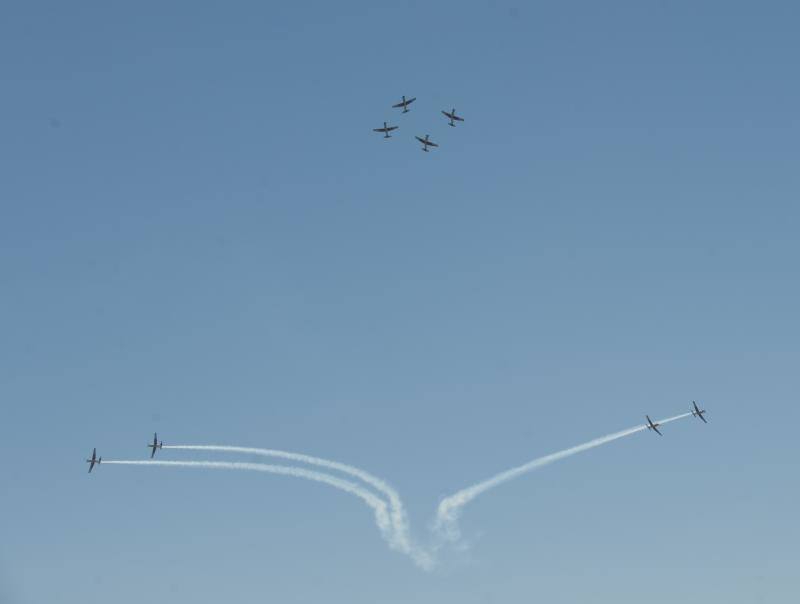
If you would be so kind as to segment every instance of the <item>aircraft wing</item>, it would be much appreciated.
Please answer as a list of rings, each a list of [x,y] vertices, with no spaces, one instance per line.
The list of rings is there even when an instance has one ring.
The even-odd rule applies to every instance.
[[[152,446],[151,457],[151,459],[153,459],[155,454],[156,448],[155,446]]]
[[[653,425],[651,426],[654,431],[661,436],[663,436],[663,435],[658,429],[655,425]]]
[[[374,131],[383,133],[388,131],[390,129],[386,128],[376,128],[372,130]]]
[[[451,119],[454,119],[454,115],[451,114],[443,110],[442,109],[442,113],[446,116]]]
[[[464,121],[464,118],[454,115],[451,117],[457,121]]]
[[[703,413],[698,414],[698,416],[704,423],[708,423],[706,419],[704,417]]]
[[[433,142],[429,141],[428,140],[427,145],[433,147],[438,147],[439,145]]]
[[[386,128],[386,131],[392,131],[398,129],[398,126],[391,126]]]
[[[404,107],[405,104],[409,104],[407,103],[411,101],[407,101],[406,103],[401,102],[396,104],[392,105],[393,108],[397,108]]]
[[[432,144],[428,142],[426,143],[425,139],[422,138],[418,136],[415,136],[416,139],[420,142],[424,144],[430,144],[428,145]]]

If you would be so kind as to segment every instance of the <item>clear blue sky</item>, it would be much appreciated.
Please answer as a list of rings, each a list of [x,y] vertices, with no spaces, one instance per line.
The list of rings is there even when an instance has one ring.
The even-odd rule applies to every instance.
[[[799,7],[793,2],[628,2],[521,3],[5,2],[0,12],[0,403],[2,410],[0,517],[0,601],[14,604],[184,602],[401,604],[568,603],[797,602],[798,578],[800,295]],[[693,398],[709,408],[708,427],[690,418],[667,426],[663,438],[643,433],[558,463],[486,494],[465,509],[462,527],[471,549],[447,554],[441,569],[428,575],[385,546],[361,502],[327,487],[283,477],[186,470],[101,467],[88,477],[83,460],[94,445],[106,458],[143,458],[153,429],[171,443],[218,443],[291,449],[350,462],[385,478],[401,491],[420,541],[441,497],[518,463],[640,422],[646,412],[660,418],[685,411]],[[389,142],[370,131],[386,119],[402,127]],[[468,121],[452,130],[438,111],[454,106]],[[406,116],[388,107],[403,94],[419,97]],[[411,136],[427,133],[442,146],[424,155]]]

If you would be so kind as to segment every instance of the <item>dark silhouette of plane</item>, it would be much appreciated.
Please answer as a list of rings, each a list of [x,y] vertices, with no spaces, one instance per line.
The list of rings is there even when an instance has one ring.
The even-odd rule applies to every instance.
[[[658,434],[663,437],[663,434],[657,429],[660,425],[659,423],[655,423],[650,419],[648,415],[646,415],[648,426],[647,424],[648,429],[653,430]]]
[[[706,412],[706,410],[702,410],[698,407],[696,402],[692,401],[693,406],[692,415],[702,420],[704,423],[708,423],[707,421],[703,416]]]
[[[464,118],[456,115],[455,107],[449,113],[442,109],[442,113],[449,118],[449,124],[451,127],[455,127],[454,121],[464,121]]]
[[[391,137],[388,132],[398,129],[398,127],[396,126],[388,126],[386,122],[383,122],[383,128],[377,128],[373,129],[374,132],[378,132],[383,133],[385,134],[384,138],[391,138]]]
[[[423,144],[422,151],[428,152],[428,147],[438,147],[439,145],[429,140],[429,135],[426,134],[424,139],[418,136],[415,136],[416,139]]]
[[[163,441],[158,441],[157,437],[157,433],[154,433],[154,438],[152,444],[148,444],[147,447],[152,449],[151,454],[151,459],[153,458],[157,449],[161,449],[163,445]]]
[[[403,107],[403,113],[409,112],[408,105],[409,105],[416,100],[416,97],[407,100],[405,96],[402,96],[402,100],[398,103],[391,106],[394,108],[398,108]]]
[[[96,448],[94,448],[91,458],[85,461],[90,464],[89,471],[87,472],[91,473],[94,466],[102,463],[102,457],[98,458],[96,452]]]

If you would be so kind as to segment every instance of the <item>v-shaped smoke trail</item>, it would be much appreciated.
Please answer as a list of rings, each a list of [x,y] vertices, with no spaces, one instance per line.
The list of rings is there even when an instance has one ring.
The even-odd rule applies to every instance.
[[[163,449],[177,449],[251,454],[279,458],[330,469],[356,478],[365,484],[360,484],[326,473],[299,467],[255,463],[212,461],[104,460],[102,465],[156,466],[256,471],[302,478],[326,484],[359,497],[373,510],[378,528],[390,547],[410,556],[418,566],[426,570],[432,569],[436,563],[435,555],[446,539],[454,541],[459,538],[458,518],[463,507],[479,495],[515,478],[551,463],[647,429],[649,425],[645,424],[607,435],[567,449],[538,458],[520,466],[507,470],[455,493],[440,502],[433,527],[437,536],[430,548],[422,548],[412,542],[406,515],[400,496],[388,483],[358,468],[343,463],[298,453],[259,448],[213,445],[164,445]],[[659,421],[658,426],[693,415],[689,412]],[[386,500],[369,488],[363,485],[368,485],[384,496]]]

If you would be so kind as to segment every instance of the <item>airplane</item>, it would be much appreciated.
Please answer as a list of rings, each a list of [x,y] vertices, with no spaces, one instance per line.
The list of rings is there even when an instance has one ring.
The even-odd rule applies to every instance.
[[[692,401],[694,409],[692,411],[692,415],[700,419],[705,423],[707,423],[707,421],[703,416],[703,414],[707,412],[704,410],[699,409],[695,401]]]
[[[148,444],[147,447],[152,449],[151,455],[151,459],[153,458],[157,449],[161,449],[163,445],[163,441],[158,441],[157,437],[157,433],[154,433],[154,437],[153,442],[152,444]]]
[[[98,465],[102,462],[102,457],[98,458],[96,454],[96,448],[94,448],[93,451],[91,459],[87,459],[86,462],[91,464],[90,465],[89,472],[90,474],[93,468],[96,464]]]
[[[663,436],[663,435],[658,429],[659,423],[655,423],[650,419],[648,415],[646,415],[648,426],[647,424],[648,429],[654,430],[655,432],[661,436]]]
[[[415,136],[416,139],[423,144],[422,151],[428,152],[428,146],[434,147],[438,147],[439,145],[429,140],[429,135],[426,134],[424,139],[418,136]]]
[[[388,132],[398,129],[398,127],[396,126],[387,126],[386,122],[382,123],[384,124],[383,128],[379,128],[373,129],[373,131],[378,132],[384,133],[385,134],[384,138],[391,138],[391,137]]]
[[[403,107],[403,113],[409,112],[407,106],[416,100],[416,97],[407,100],[405,96],[402,96],[402,100],[399,103],[392,105],[392,108],[398,108]]]
[[[454,121],[464,121],[464,118],[456,115],[455,108],[453,108],[450,113],[449,113],[442,109],[442,113],[450,119],[449,124],[451,127],[455,127]]]

